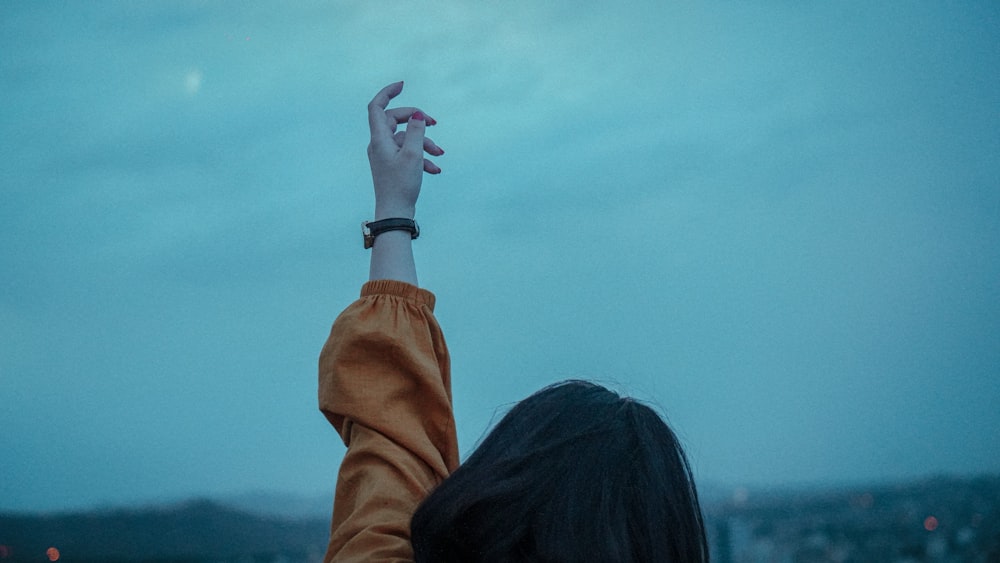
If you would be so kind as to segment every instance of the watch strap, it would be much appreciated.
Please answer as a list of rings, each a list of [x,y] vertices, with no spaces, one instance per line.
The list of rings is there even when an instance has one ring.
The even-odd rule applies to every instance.
[[[420,233],[419,226],[415,220],[404,218],[389,218],[376,221],[365,221],[362,225],[362,230],[364,241],[364,248],[368,249],[373,247],[375,238],[380,234],[388,231],[397,230],[403,230],[411,233],[411,239],[417,239]]]

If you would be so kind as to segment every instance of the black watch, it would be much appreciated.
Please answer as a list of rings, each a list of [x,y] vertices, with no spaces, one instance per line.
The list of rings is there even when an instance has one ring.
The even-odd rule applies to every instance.
[[[376,237],[385,232],[395,230],[404,230],[411,233],[411,240],[419,237],[420,232],[419,227],[415,220],[403,218],[389,218],[376,221],[364,221],[362,224],[362,231],[365,249],[372,248]]]

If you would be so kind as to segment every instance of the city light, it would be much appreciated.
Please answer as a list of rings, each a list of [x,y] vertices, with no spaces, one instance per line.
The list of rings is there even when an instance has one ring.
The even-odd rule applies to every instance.
[[[58,549],[54,547],[51,547],[46,550],[46,554],[49,560],[53,562],[58,561],[60,557],[60,553]]]
[[[927,517],[924,521],[924,528],[928,531],[932,531],[936,530],[939,524],[937,518],[932,515]]]

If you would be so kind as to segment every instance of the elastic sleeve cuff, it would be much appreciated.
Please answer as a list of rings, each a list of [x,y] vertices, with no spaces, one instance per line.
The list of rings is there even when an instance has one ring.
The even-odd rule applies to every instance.
[[[374,280],[365,283],[362,287],[361,292],[361,298],[370,296],[381,295],[393,296],[412,301],[419,305],[426,305],[432,312],[435,305],[435,296],[432,292],[405,282],[394,280]]]

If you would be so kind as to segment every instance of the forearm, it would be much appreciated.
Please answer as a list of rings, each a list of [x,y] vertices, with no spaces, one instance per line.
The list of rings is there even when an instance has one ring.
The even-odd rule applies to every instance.
[[[437,122],[419,109],[411,107],[387,108],[388,102],[402,91],[403,82],[397,82],[382,89],[368,105],[371,140],[367,151],[371,166],[375,200],[375,221],[392,218],[413,219],[424,173],[435,174],[442,172],[438,166],[424,157],[424,152],[440,157],[445,152],[424,134],[427,126]],[[375,239],[370,262],[370,280],[395,280],[417,286],[417,279],[410,232],[392,230],[378,234]],[[406,131],[397,131],[397,126],[406,123]]]
[[[418,283],[412,247],[412,237],[408,231],[386,231],[376,237],[371,253],[369,279],[373,281],[385,279],[401,281],[416,286]],[[376,204],[374,221],[390,218],[405,218],[412,219],[414,215],[414,208],[407,206],[395,206]]]

